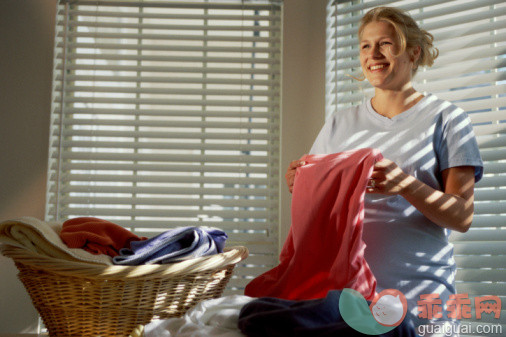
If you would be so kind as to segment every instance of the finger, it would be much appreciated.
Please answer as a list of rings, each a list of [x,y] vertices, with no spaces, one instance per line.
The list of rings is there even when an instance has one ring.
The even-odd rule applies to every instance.
[[[377,182],[376,180],[371,178],[371,179],[368,180],[367,183],[366,187],[369,188],[375,188],[376,184],[377,186]]]
[[[293,182],[292,184],[288,186],[290,194],[291,193],[293,192]]]
[[[292,174],[287,174],[285,177],[288,186],[293,185],[294,179],[294,175]]]
[[[374,179],[378,184],[378,181],[381,181],[386,179],[386,176],[384,172],[380,171],[372,171],[374,172],[370,175],[370,179]]]
[[[384,158],[382,160],[375,162],[374,167],[374,169],[381,169],[386,168],[393,163],[391,160]]]
[[[297,168],[298,167],[305,165],[306,163],[305,161],[297,160],[296,161],[292,161],[289,166],[290,170],[291,168],[292,170]]]
[[[307,155],[303,155],[299,160],[295,160],[290,163],[290,167],[292,168],[296,168],[304,165],[308,162],[304,159]]]
[[[374,188],[368,187],[366,189],[366,193],[376,193]]]

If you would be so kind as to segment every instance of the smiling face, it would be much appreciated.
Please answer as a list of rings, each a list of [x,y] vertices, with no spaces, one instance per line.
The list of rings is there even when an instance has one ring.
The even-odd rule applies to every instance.
[[[415,54],[411,57],[407,50],[398,55],[401,49],[399,40],[396,32],[394,28],[390,23],[383,21],[374,21],[367,24],[363,29],[360,38],[360,62],[365,76],[372,85],[377,89],[398,91],[404,88],[407,84],[411,82],[414,58]]]

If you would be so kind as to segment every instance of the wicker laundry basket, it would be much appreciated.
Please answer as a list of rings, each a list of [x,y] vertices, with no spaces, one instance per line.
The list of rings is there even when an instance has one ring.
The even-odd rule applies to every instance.
[[[147,323],[156,318],[166,318],[184,315],[186,311],[202,300],[219,297],[222,293],[232,274],[235,264],[249,256],[246,247],[230,247],[223,253],[165,265],[109,266],[51,258],[20,248],[0,244],[2,254],[13,259],[19,271],[18,277],[22,281],[51,336],[65,337],[76,336],[128,336],[135,327]]]

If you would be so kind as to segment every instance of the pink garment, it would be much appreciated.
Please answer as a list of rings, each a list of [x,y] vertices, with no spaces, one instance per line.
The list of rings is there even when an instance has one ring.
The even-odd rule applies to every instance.
[[[246,287],[245,295],[255,297],[273,297],[294,300],[324,298],[329,290],[351,288],[360,292],[370,302],[376,294],[376,280],[364,257],[365,244],[362,239],[362,227],[364,215],[364,198],[367,183],[373,169],[374,162],[383,158],[380,152],[374,149],[361,149],[328,155],[310,155],[303,157],[307,165],[297,168],[292,199],[292,225],[280,255],[280,264],[251,281]]]

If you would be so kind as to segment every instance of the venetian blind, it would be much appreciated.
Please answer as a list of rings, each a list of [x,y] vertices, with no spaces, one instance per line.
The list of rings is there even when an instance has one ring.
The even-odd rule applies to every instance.
[[[502,0],[468,0],[444,1],[436,0],[378,1],[329,1],[327,21],[327,49],[326,110],[327,116],[346,107],[359,104],[374,94],[373,88],[367,81],[358,82],[347,75],[361,76],[357,31],[360,18],[371,8],[384,5],[398,7],[408,11],[420,26],[433,34],[440,54],[433,67],[419,70],[413,82],[414,87],[420,92],[430,92],[463,108],[471,118],[485,165],[485,175],[475,188],[475,215],[472,227],[466,234],[453,233],[451,237],[458,269],[456,277],[457,290],[461,293],[468,293],[470,299],[485,295],[497,295],[506,303],[506,3]],[[473,300],[472,320],[462,323],[478,324],[489,323],[502,324],[502,331],[506,332],[506,311],[503,304],[500,320],[496,320],[492,315],[484,314],[480,321],[476,319]]]
[[[57,17],[47,214],[47,220],[63,220],[79,216],[94,216],[115,222],[139,235],[151,237],[170,228],[180,226],[209,226],[221,228],[228,233],[227,246],[242,245],[249,247],[250,255],[244,264],[238,265],[227,292],[241,292],[248,279],[276,265],[278,249],[278,222],[281,1],[263,1],[231,0],[217,1],[129,0],[59,0]]]

